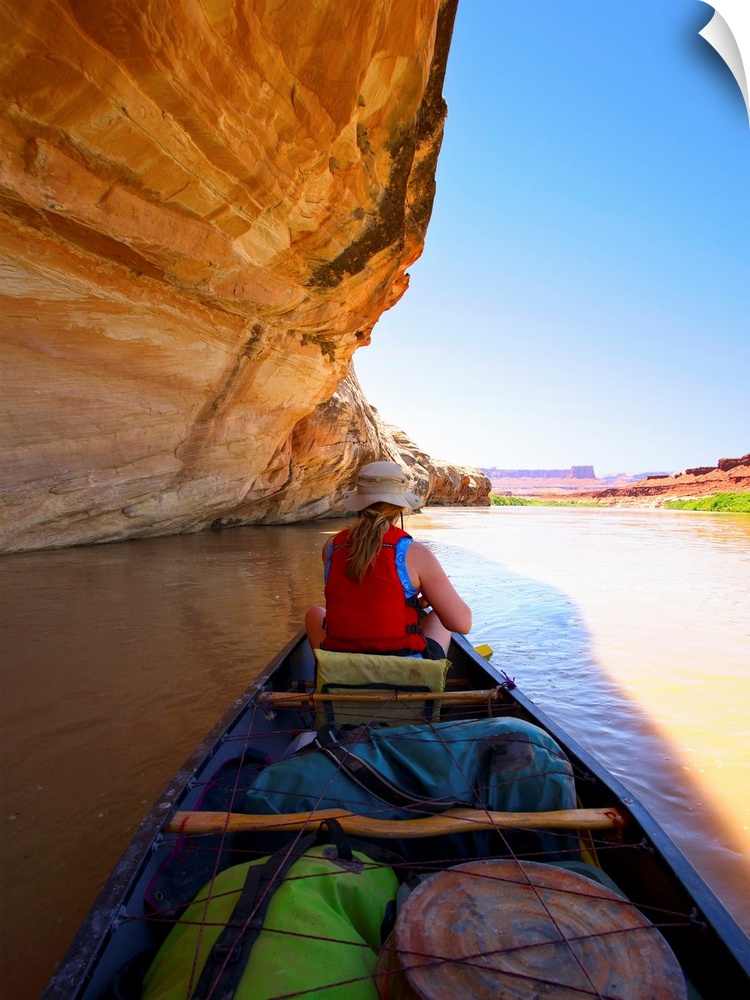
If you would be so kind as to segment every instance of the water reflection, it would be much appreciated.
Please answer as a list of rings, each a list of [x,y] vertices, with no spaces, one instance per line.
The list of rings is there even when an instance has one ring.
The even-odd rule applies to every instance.
[[[219,716],[299,627],[306,606],[321,600],[320,550],[330,526],[284,529],[261,528],[5,557],[0,563],[0,606],[3,610],[1,773],[3,777],[2,816],[3,981],[10,995],[36,996],[144,813],[172,775]]]
[[[509,508],[472,512],[450,524],[441,512],[428,512],[419,534],[471,550],[476,561],[475,623],[525,690],[588,747],[646,803],[744,926],[750,930],[750,740],[750,688],[748,681],[750,658],[750,517],[685,517],[682,512]],[[517,601],[505,605],[501,596],[511,591]],[[535,612],[537,603],[543,609],[541,621]],[[507,584],[515,571],[522,579]]]

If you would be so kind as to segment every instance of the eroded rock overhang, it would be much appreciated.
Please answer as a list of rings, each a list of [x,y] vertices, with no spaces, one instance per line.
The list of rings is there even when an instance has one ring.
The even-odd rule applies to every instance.
[[[362,398],[349,365],[356,349],[369,342],[373,325],[406,291],[409,267],[421,254],[435,191],[435,171],[446,111],[441,92],[457,0],[285,0],[195,0],[179,4],[157,0],[5,0],[0,10],[0,293],[2,297],[2,549],[12,551],[192,531],[216,522],[288,521],[331,513],[360,462],[398,454],[392,439]]]

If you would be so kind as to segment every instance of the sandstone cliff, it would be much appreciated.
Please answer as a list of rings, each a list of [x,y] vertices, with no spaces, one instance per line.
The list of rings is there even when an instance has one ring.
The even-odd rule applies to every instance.
[[[489,479],[480,469],[453,465],[431,457],[426,454],[399,429],[389,425],[388,429],[391,433],[399,453],[401,465],[410,471],[415,478],[416,491],[419,495],[428,497],[430,505],[440,506],[458,504],[465,506],[490,506],[489,496],[492,485]]]
[[[0,274],[3,394],[1,547],[16,550],[197,530],[214,522],[283,521],[328,514],[361,461],[393,457],[393,441],[359,400],[349,363],[384,310],[394,306],[408,285],[407,269],[421,253],[431,211],[445,109],[441,89],[457,0],[285,0],[191,0],[182,4],[158,0],[5,0],[0,9]]]
[[[342,496],[353,484],[358,466],[367,461],[386,460],[397,462],[410,474],[411,488],[417,495],[428,498],[431,505],[459,504],[466,506],[489,506],[490,480],[477,470],[437,462],[425,453],[401,430],[382,421],[378,412],[364,397],[353,367],[329,399],[295,427],[290,443],[291,455],[279,454],[279,491],[262,502],[255,500],[246,512],[240,506],[230,515],[215,519],[215,524],[223,526],[247,523],[248,516],[256,523],[283,523],[287,521],[325,517],[350,516],[341,503]]]

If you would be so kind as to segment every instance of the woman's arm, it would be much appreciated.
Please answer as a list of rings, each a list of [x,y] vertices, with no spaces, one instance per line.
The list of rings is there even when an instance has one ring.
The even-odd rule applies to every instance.
[[[407,548],[406,565],[409,576],[415,586],[425,597],[446,629],[464,634],[470,631],[472,623],[472,612],[457,592],[434,554],[425,546],[415,541]]]

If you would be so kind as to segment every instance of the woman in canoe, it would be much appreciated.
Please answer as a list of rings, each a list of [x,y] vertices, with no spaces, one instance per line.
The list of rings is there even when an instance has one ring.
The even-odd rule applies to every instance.
[[[472,622],[472,612],[456,591],[434,554],[395,524],[405,511],[421,507],[422,500],[407,490],[407,477],[397,463],[373,462],[360,469],[355,488],[344,495],[344,507],[358,514],[356,522],[327,542],[323,549],[326,607],[313,607],[306,613],[305,626],[312,647],[335,651],[376,653],[442,659],[446,654],[452,632],[468,633]]]

